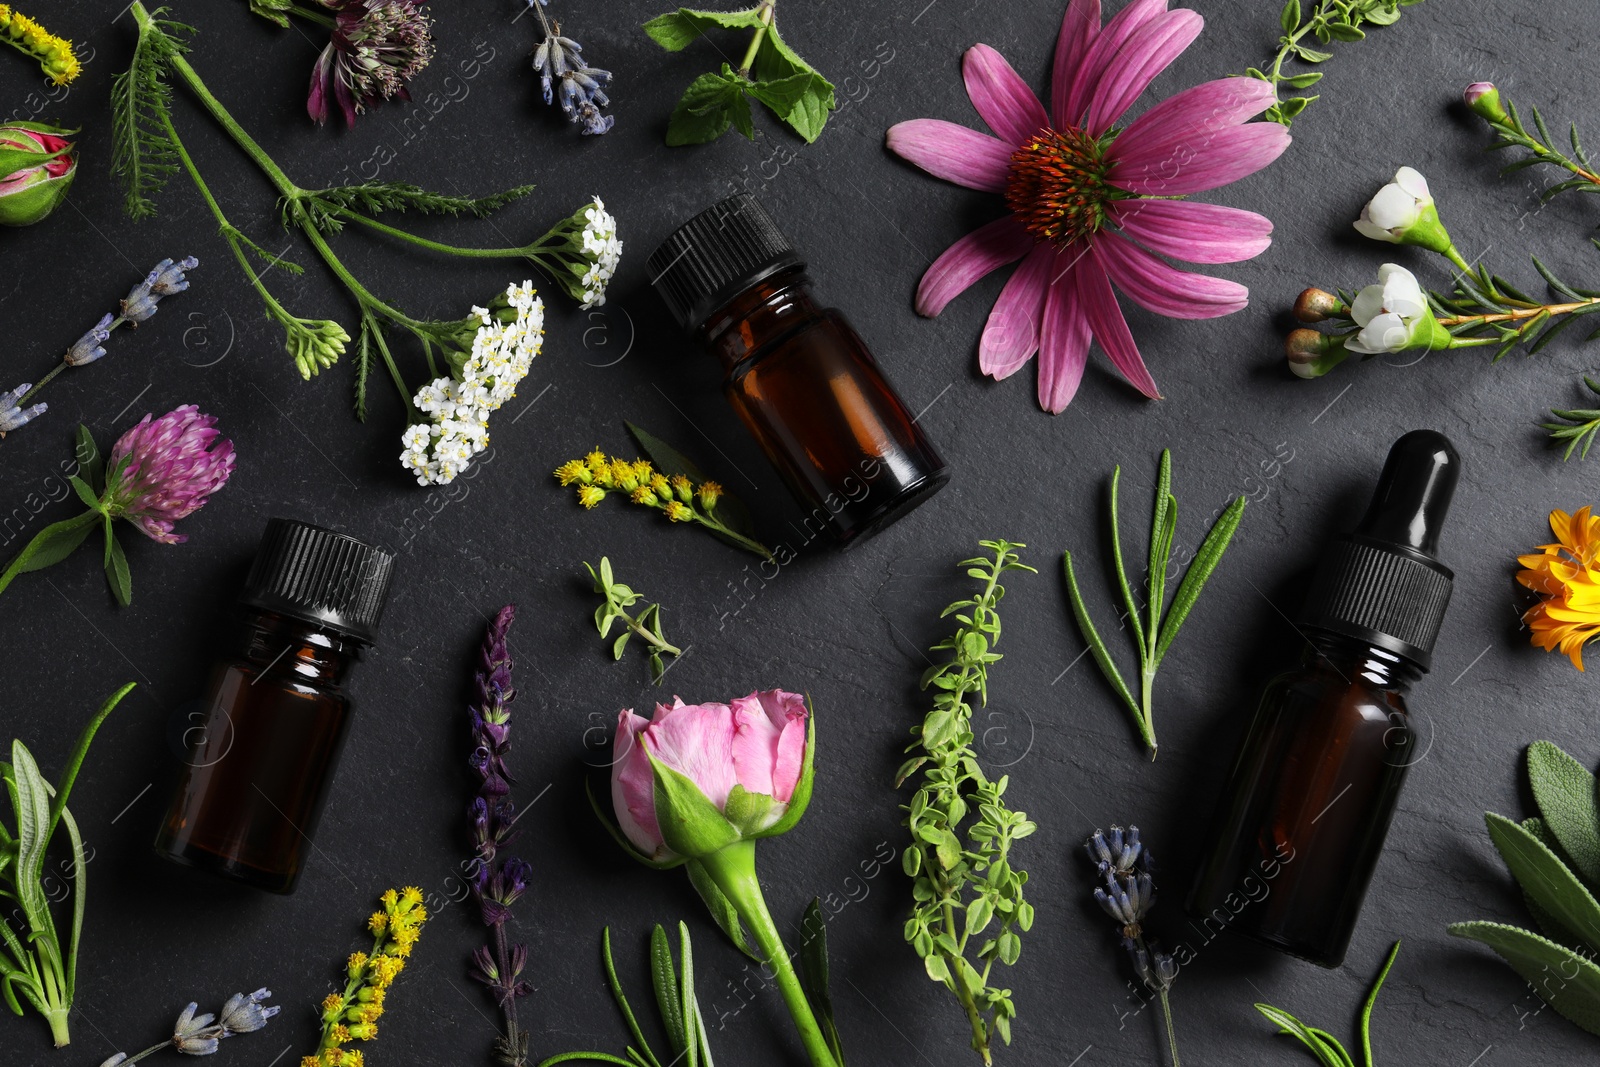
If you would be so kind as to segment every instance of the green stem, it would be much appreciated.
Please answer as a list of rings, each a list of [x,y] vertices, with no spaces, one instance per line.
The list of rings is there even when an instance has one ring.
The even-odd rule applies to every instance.
[[[755,870],[755,841],[741,840],[699,860],[750,930],[767,964],[774,971],[779,990],[792,1017],[813,1067],[838,1067],[794,970],[786,948],[766,906]]]
[[[348,208],[337,207],[334,214],[355,221],[380,232],[431,250],[457,256],[480,258],[532,258],[545,247],[543,238],[523,248],[465,248],[425,238],[400,228],[390,225]]]
[[[1452,243],[1442,253],[1456,268],[1466,274],[1473,274],[1475,269],[1461,255]]]
[[[33,397],[68,366],[64,360],[53,368],[24,394],[16,403],[17,408],[26,406]]]
[[[288,9],[289,13],[315,23],[329,29],[334,29],[337,25],[336,20],[325,12],[312,10],[298,5],[294,5]]]
[[[1172,1067],[1181,1067],[1167,988],[1161,988],[1159,992],[1159,999],[1163,1015],[1172,1062]]]
[[[950,986],[968,1019],[972,1035],[971,1046],[982,1058],[986,1066],[992,1063],[992,1055],[988,1042],[988,1031],[983,1017],[971,992],[967,987],[960,968],[964,961],[963,957],[940,952],[950,975]],[[950,911],[947,907],[947,925],[954,923]]]
[[[776,0],[766,0],[761,6],[760,19],[762,24],[756,28],[739,68],[740,77],[748,77],[757,53],[775,17]]]
[[[619,616],[623,619],[629,630],[652,647],[661,652],[675,656],[681,655],[681,649],[658,637],[619,606],[614,605]]]
[[[164,1041],[148,1048],[125,1059],[121,1063],[125,1065],[134,1063],[146,1058],[155,1053],[171,1046],[172,1042],[168,1041]]]
[[[1156,668],[1153,663],[1141,668],[1141,713],[1139,717],[1139,726],[1142,737],[1149,749],[1151,762],[1157,758],[1157,744],[1153,724],[1153,686],[1156,675]]]
[[[762,544],[727,527],[709,516],[702,515],[699,511],[694,511],[694,520],[709,529],[714,530],[726,537],[735,541],[745,549],[761,556],[766,560],[775,562],[775,558],[770,550]]]
[[[49,1023],[55,1047],[60,1048],[70,1044],[70,1036],[68,1024],[68,1017],[70,1010],[70,1006],[53,1006],[43,1013]]]

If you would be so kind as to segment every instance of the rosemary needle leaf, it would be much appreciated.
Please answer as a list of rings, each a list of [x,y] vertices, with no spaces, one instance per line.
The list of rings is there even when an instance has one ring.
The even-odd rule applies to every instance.
[[[1198,598],[1205,584],[1218,564],[1240,523],[1247,503],[1247,498],[1241,495],[1232,502],[1213,525],[1193,560],[1188,567],[1170,606],[1154,654],[1152,666],[1157,665],[1176,636]]]
[[[1113,551],[1116,575],[1124,601],[1126,616],[1131,622],[1142,663],[1147,653],[1147,644],[1139,610],[1126,574],[1120,538],[1118,494],[1120,478],[1120,465],[1114,468],[1111,487],[1110,515]],[[1070,561],[1068,567],[1070,574]]]
[[[1110,657],[1109,651],[1097,631],[1090,617],[1075,576],[1070,551],[1064,551],[1063,556],[1064,569],[1069,591],[1071,606],[1081,633],[1102,673],[1128,707],[1138,723],[1142,737],[1148,733],[1141,709]]]
[[[1147,603],[1149,614],[1148,630],[1151,647],[1155,644],[1159,631],[1167,560],[1170,553],[1172,518],[1169,514],[1169,504],[1174,501],[1171,492],[1171,450],[1164,449],[1161,455],[1149,546],[1147,579],[1149,586],[1149,597]],[[1142,653],[1141,662],[1148,657]],[[1163,555],[1163,543],[1166,551]]]

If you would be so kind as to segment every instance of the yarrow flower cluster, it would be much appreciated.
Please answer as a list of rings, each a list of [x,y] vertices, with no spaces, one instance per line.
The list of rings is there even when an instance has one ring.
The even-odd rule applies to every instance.
[[[180,261],[164,258],[120,301],[120,314],[105,313],[100,320],[66,350],[60,363],[44,376],[36,386],[24,385],[9,393],[0,394],[0,437],[48,411],[48,404],[42,403],[27,406],[23,404],[66,368],[86,366],[107,355],[104,346],[112,331],[125,324],[136,326],[155,316],[160,299],[186,290],[190,285],[185,273],[199,266],[195,257],[186,257]]]
[[[419,485],[448,484],[488,445],[488,417],[514,396],[517,384],[527,375],[532,360],[541,352],[544,329],[544,306],[528,280],[519,285],[513,283],[487,308],[474,307],[465,322],[476,324],[470,352],[451,376],[436,378],[415,394],[414,405],[430,421],[411,424],[403,434],[402,466],[415,473]]]
[[[577,500],[587,509],[593,509],[611,493],[623,494],[633,503],[659,510],[671,521],[697,523],[753,552],[771,559],[771,553],[762,545],[731,530],[716,513],[717,505],[726,492],[716,481],[703,480],[698,485],[682,473],[669,476],[656,470],[650,460],[640,459],[631,461],[607,456],[598,448],[585,457],[565,462],[553,472],[560,486],[576,486]]]
[[[321,1002],[322,1037],[316,1053],[302,1057],[301,1067],[363,1067],[362,1051],[345,1047],[353,1040],[367,1041],[378,1037],[377,1020],[384,1014],[387,990],[402,971],[428,915],[420,888],[407,887],[398,892],[389,888],[380,897],[382,908],[370,916],[366,927],[375,935],[371,953],[357,952],[348,957],[345,969],[347,983],[343,993],[331,993]]]
[[[220,1040],[260,1030],[281,1010],[279,1006],[262,1006],[272,995],[269,989],[261,988],[250,994],[236,993],[226,1001],[219,1013],[196,1014],[199,1005],[191,1001],[183,1010],[175,1023],[171,1039],[162,1041],[131,1056],[119,1051],[101,1063],[100,1067],[120,1067],[138,1062],[157,1052],[170,1047],[182,1054],[195,1056],[210,1055],[218,1051]]]
[[[81,64],[70,41],[47,31],[41,24],[16,10],[8,4],[0,3],[0,40],[39,61],[43,71],[53,84],[60,86],[68,84],[77,78],[81,70]]]
[[[606,290],[618,267],[624,246],[617,234],[617,219],[606,209],[600,197],[595,197],[532,244],[519,251],[550,274],[584,310],[605,304]]]
[[[540,20],[544,36],[534,54],[533,67],[539,72],[544,102],[549,106],[557,102],[568,121],[577,125],[583,135],[599,135],[608,132],[614,125],[614,116],[602,114],[601,110],[611,102],[602,87],[610,83],[614,75],[609,71],[589,66],[582,56],[582,46],[576,41],[560,34],[559,24],[552,24],[544,10],[549,0],[525,0],[527,7],[535,12]]]
[[[426,68],[434,55],[430,20],[419,0],[318,0],[325,7],[335,12],[333,34],[313,69],[307,104],[308,114],[321,125],[330,115],[330,101],[337,105],[348,126],[353,126],[357,115],[380,102],[397,97],[409,100],[406,83]]]

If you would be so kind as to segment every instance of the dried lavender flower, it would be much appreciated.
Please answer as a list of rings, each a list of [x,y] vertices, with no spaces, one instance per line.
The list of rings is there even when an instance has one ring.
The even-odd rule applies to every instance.
[[[48,411],[48,405],[42,402],[29,406],[21,406],[19,402],[33,390],[31,383],[24,383],[14,389],[0,394],[0,437],[19,428]]]
[[[614,125],[614,116],[603,114],[600,109],[609,106],[610,101],[602,87],[610,83],[613,77],[610,71],[589,66],[582,56],[582,46],[575,40],[561,34],[559,24],[553,24],[544,12],[548,0],[525,0],[527,7],[535,12],[540,20],[544,35],[534,54],[533,66],[540,74],[541,91],[546,105],[558,104],[568,121],[578,125],[583,135],[599,135],[608,132]]]
[[[106,313],[96,324],[68,349],[63,360],[68,366],[77,367],[86,365],[97,360],[106,354],[103,344],[109,337],[114,318],[110,313]]]
[[[272,995],[268,989],[262,988],[248,995],[236,993],[225,1002],[219,1016],[211,1013],[197,1014],[199,1004],[191,1002],[182,1011],[174,1025],[172,1037],[130,1056],[119,1051],[103,1061],[100,1067],[118,1067],[136,1062],[169,1047],[184,1055],[201,1056],[215,1054],[222,1039],[259,1030],[281,1010],[278,1006],[262,1006]]]
[[[1152,856],[1141,842],[1138,827],[1112,826],[1109,831],[1095,830],[1085,843],[1086,854],[1104,883],[1093,890],[1095,901],[1117,923],[1121,942],[1138,977],[1159,999],[1173,1064],[1179,1060],[1168,994],[1179,968],[1174,956],[1161,951],[1157,942],[1145,934],[1144,923],[1156,900]]]

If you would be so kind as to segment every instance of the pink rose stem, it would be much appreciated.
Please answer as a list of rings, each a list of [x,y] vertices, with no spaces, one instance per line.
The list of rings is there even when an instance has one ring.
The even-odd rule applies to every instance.
[[[742,840],[692,862],[700,863],[735,909],[752,934],[766,962],[774,971],[780,992],[793,1018],[813,1067],[842,1067],[835,1060],[816,1020],[780,935],[766,906],[755,868],[755,840]]]

